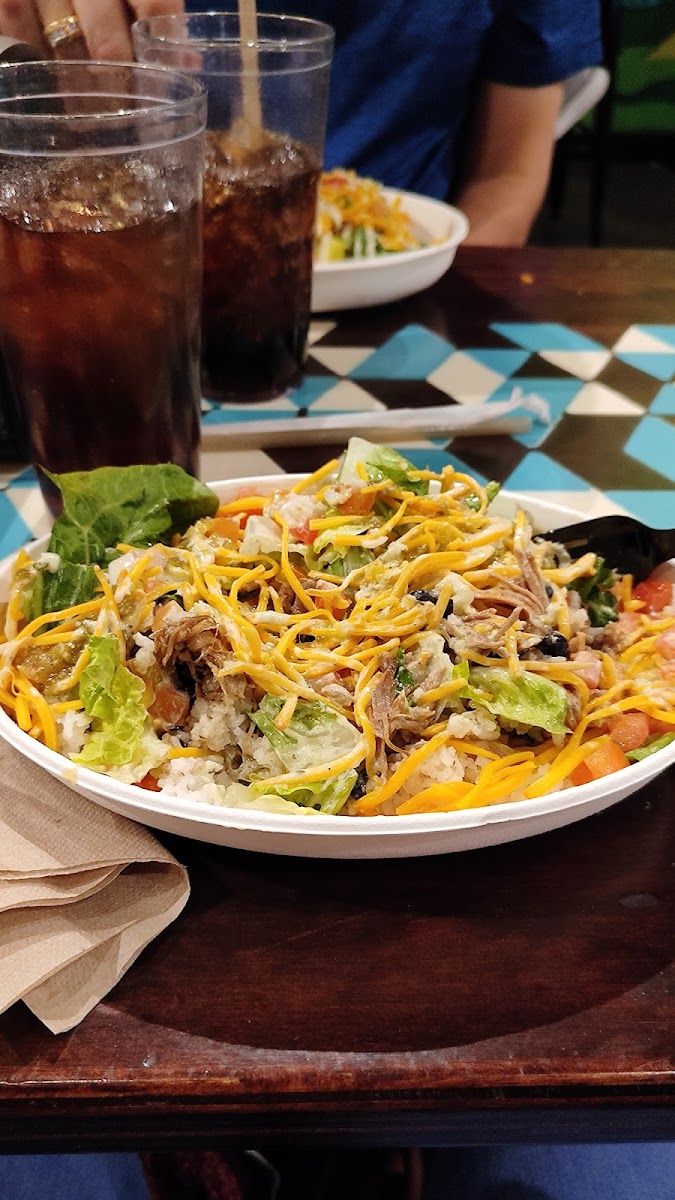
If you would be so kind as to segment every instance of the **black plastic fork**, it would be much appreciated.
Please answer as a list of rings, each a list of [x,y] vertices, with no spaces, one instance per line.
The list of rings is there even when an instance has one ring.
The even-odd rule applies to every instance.
[[[657,566],[675,557],[675,529],[654,530],[629,516],[617,514],[604,516],[553,530],[537,535],[537,540],[549,540],[563,545],[573,560],[590,551],[602,557],[608,566],[623,574],[631,574],[637,582],[646,579]]]

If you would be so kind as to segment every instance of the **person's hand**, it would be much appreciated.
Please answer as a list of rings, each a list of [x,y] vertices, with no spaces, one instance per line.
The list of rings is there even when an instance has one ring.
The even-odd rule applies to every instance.
[[[133,20],[184,11],[184,0],[119,0],[0,0],[0,34],[39,48],[45,57],[51,57],[55,52],[60,57],[88,57],[95,59],[126,61],[133,60],[130,26]],[[51,46],[43,32],[53,23],[69,17],[76,17],[83,37],[65,37],[58,47]]]

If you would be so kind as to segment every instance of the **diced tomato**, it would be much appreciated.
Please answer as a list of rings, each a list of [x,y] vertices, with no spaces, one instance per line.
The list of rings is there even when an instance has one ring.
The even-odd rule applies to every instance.
[[[155,698],[148,711],[153,718],[169,727],[182,724],[186,717],[189,710],[189,697],[166,680],[160,680],[155,686]]]
[[[582,762],[571,772],[569,778],[573,786],[580,786],[591,781],[593,777],[585,763]]]
[[[184,614],[181,606],[175,600],[171,599],[164,602],[160,601],[156,604],[152,620],[152,629],[155,633],[168,622],[172,620],[180,620]]]
[[[310,529],[308,520],[300,524],[289,527],[290,534],[293,539],[307,545],[312,545],[318,535],[318,531]]]
[[[340,513],[347,515],[367,515],[372,511],[375,500],[375,493],[371,492],[365,492],[360,489],[355,489],[346,500],[338,506]]]
[[[655,644],[655,650],[664,658],[668,660],[675,660],[675,628],[664,631],[659,636]]]
[[[625,712],[609,720],[609,735],[611,739],[622,751],[626,752],[637,749],[645,743],[650,734],[649,718],[644,714],[639,712]]]
[[[161,790],[157,781],[153,775],[149,772],[138,782],[137,786],[149,791],[158,792]]]
[[[634,586],[632,594],[633,598],[643,602],[645,611],[652,615],[659,613],[666,607],[673,603],[673,585],[666,580],[650,577],[649,579]]]
[[[573,665],[582,667],[582,669],[574,672],[590,689],[596,689],[599,685],[602,667],[601,661],[593,652],[584,650],[575,655],[573,659]]]
[[[675,726],[662,721],[649,715],[648,719],[649,725],[650,735],[661,735],[667,733],[671,733],[675,731]]]
[[[326,610],[339,620],[350,605],[350,600],[341,593],[336,590],[331,592],[321,593],[313,597],[317,608]]]
[[[235,541],[239,538],[241,531],[239,523],[231,518],[224,516],[215,516],[209,523],[207,527],[207,534],[214,535]]]
[[[571,774],[571,781],[576,785],[609,775],[629,765],[629,760],[621,748],[609,737],[599,745]],[[585,771],[580,770],[584,767]]]

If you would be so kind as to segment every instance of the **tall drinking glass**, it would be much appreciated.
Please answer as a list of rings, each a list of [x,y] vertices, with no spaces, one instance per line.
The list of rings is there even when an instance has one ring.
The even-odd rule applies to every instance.
[[[33,457],[47,504],[56,512],[59,494],[44,473],[141,462],[171,461],[198,473],[200,307],[202,263],[201,208],[206,97],[197,79],[139,65],[52,62],[0,66],[0,351],[15,398],[27,415]]]
[[[260,14],[257,40],[241,47],[238,16],[229,12],[154,17],[134,24],[133,37],[138,59],[194,73],[208,89],[208,119],[204,209],[204,290],[202,328],[202,385],[205,396],[216,401],[264,400],[275,396],[300,379],[310,312],[313,233],[318,180],[323,154],[333,33],[329,26],[308,19]],[[251,118],[259,99],[258,115]]]

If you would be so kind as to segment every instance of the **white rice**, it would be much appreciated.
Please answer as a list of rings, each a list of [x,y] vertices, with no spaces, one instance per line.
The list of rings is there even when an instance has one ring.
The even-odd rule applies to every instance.
[[[134,634],[134,642],[138,649],[134,661],[134,665],[142,675],[148,675],[156,664],[156,660],[154,643],[152,639],[140,633]]]
[[[58,738],[58,747],[60,752],[67,756],[78,754],[83,748],[87,732],[91,723],[91,719],[84,711],[67,711],[56,715]]]
[[[268,512],[278,512],[291,527],[299,527],[315,517],[320,513],[323,514],[323,508],[312,495],[288,493],[282,497],[275,498],[269,506]]]
[[[417,767],[417,768],[406,780],[395,797],[395,803],[396,807],[419,792],[435,784],[460,781],[464,780],[464,769],[454,748],[441,746]]]
[[[225,792],[231,781],[223,771],[222,763],[214,758],[179,758],[162,765],[156,776],[161,790],[169,793],[179,799],[197,800],[201,802],[219,805],[223,805]]]
[[[201,698],[195,700],[192,711],[192,715],[194,722],[191,728],[191,745],[219,752],[229,746],[241,744],[243,734],[248,722],[246,714],[238,709],[230,697],[224,694],[221,701],[206,700]]]
[[[480,710],[470,711],[470,712],[454,714],[448,718],[447,729],[449,735],[455,738],[484,741],[491,741],[496,740],[502,735],[499,726],[495,718],[488,713]]]

